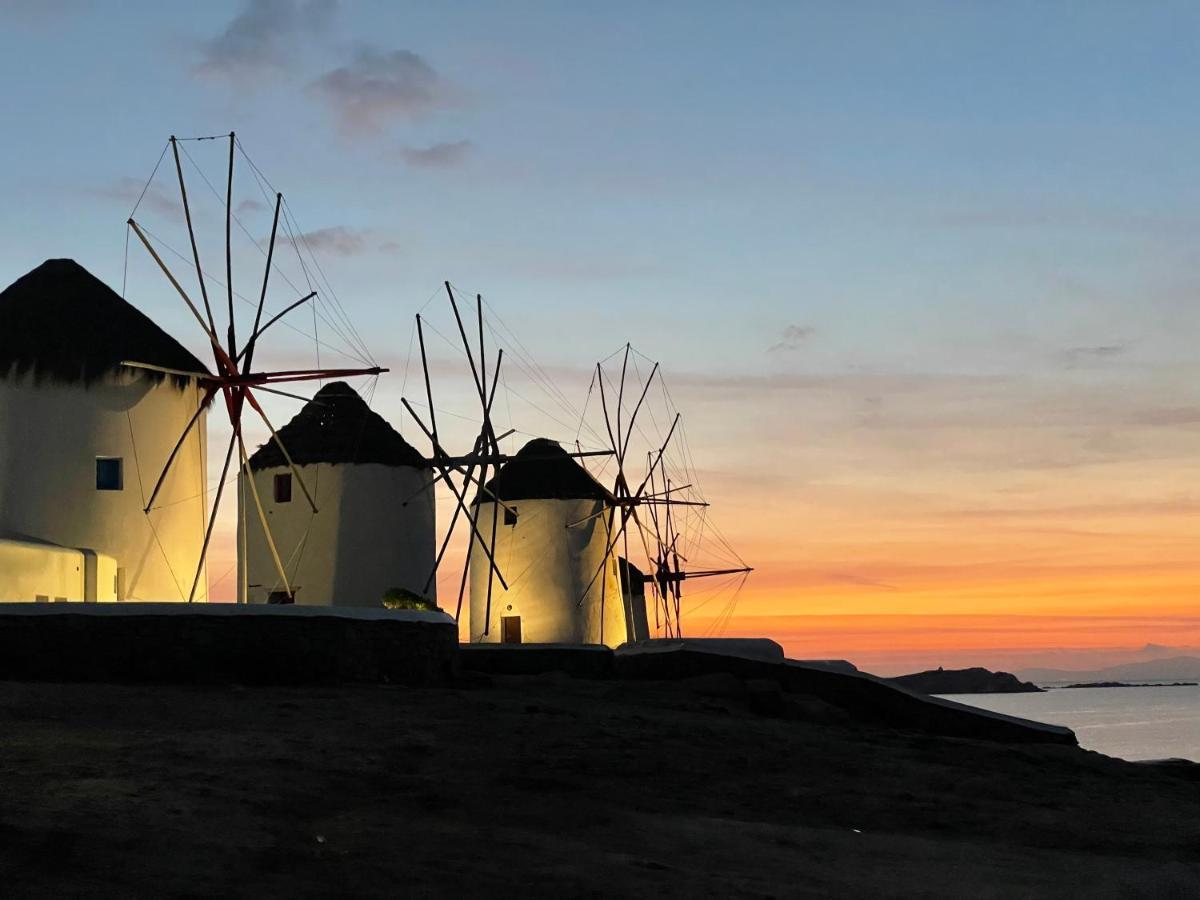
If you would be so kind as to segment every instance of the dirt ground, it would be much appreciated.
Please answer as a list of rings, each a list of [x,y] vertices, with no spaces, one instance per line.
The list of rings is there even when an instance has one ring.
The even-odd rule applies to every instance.
[[[807,897],[1196,897],[1200,891],[1200,779],[1064,747],[1006,746],[890,731],[848,721],[816,702],[790,701],[781,718],[739,697],[738,685],[711,678],[675,683],[589,682],[545,675],[453,689],[203,687],[0,683],[0,894],[6,897],[664,896]]]

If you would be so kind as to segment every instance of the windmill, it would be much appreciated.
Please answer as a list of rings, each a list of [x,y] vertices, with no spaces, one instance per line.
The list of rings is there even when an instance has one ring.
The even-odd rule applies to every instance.
[[[291,312],[318,298],[316,290],[298,298],[263,323],[264,313],[284,199],[282,193],[275,193],[273,219],[260,291],[249,335],[239,344],[234,304],[232,234],[234,161],[239,144],[234,133],[230,132],[224,213],[225,281],[227,306],[224,336],[219,329],[201,260],[180,155],[179,139],[173,136],[169,139],[200,297],[199,306],[159,254],[143,226],[131,215],[126,223],[197,322],[212,350],[216,374],[168,369],[137,360],[124,360],[125,367],[196,379],[202,389],[200,401],[166,461],[144,508],[148,516],[177,456],[208,405],[220,394],[232,429],[187,601],[194,599],[202,575],[224,489],[236,448],[252,495],[255,508],[281,582],[290,597],[292,590],[253,479],[249,474],[249,459],[245,445],[242,419],[248,406],[262,422],[281,452],[313,513],[318,511],[313,496],[255,394],[259,391],[301,400],[308,399],[279,389],[280,385],[361,375],[377,375],[387,370],[377,366],[358,368],[321,368],[255,371],[255,353],[262,335]],[[216,141],[224,136],[191,139]]]
[[[608,556],[621,546],[627,579],[636,577],[629,563],[631,525],[650,572],[642,577],[653,589],[656,627],[670,637],[682,637],[682,587],[686,580],[740,575],[742,583],[752,570],[722,537],[717,538],[728,564],[701,568],[687,568],[688,558],[682,546],[690,529],[698,533],[715,528],[707,519],[708,502],[696,492],[690,464],[683,464],[684,480],[671,474],[668,464],[669,450],[675,445],[679,457],[685,461],[690,455],[681,436],[682,414],[675,410],[665,433],[652,439],[638,423],[652,386],[660,385],[664,399],[669,399],[658,363],[654,361],[631,409],[625,405],[631,360],[637,368],[637,358],[650,362],[628,344],[596,365],[588,395],[598,392],[605,428],[617,469],[612,479],[613,506],[607,511],[609,538]],[[639,481],[629,470],[630,448],[636,432],[648,445],[645,471]],[[620,374],[614,379],[604,366],[621,354]],[[680,517],[698,516],[699,525],[680,522]],[[602,571],[599,567],[591,580],[600,579]],[[602,593],[601,604],[612,602]],[[586,590],[577,602],[586,602]],[[638,509],[644,509],[648,515],[644,519]]]
[[[455,610],[456,621],[461,619],[473,552],[478,551],[487,569],[484,623],[490,622],[493,590],[509,591],[510,580],[501,569],[495,551],[502,513],[506,522],[516,522],[521,512],[494,492],[489,485],[505,465],[518,457],[502,451],[500,442],[514,433],[513,428],[498,434],[492,418],[505,357],[504,347],[496,348],[494,362],[490,362],[485,330],[490,330],[485,318],[482,294],[475,294],[474,319],[468,330],[454,287],[447,281],[444,286],[460,344],[471,375],[471,386],[478,405],[478,429],[468,453],[454,453],[447,449],[438,427],[426,340],[426,321],[418,313],[415,328],[424,384],[426,421],[407,397],[402,397],[402,403],[432,446],[427,462],[436,473],[432,484],[443,483],[454,498],[455,506],[424,588],[427,594],[443,564],[459,524],[465,519],[468,530],[468,547],[460,579]],[[567,455],[577,458],[612,455],[610,450],[579,451]],[[492,508],[487,512],[480,512],[481,500]],[[532,457],[526,452],[521,458],[526,462]]]

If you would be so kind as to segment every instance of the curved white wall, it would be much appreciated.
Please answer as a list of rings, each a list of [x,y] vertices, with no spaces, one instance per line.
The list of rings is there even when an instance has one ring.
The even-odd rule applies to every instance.
[[[470,642],[500,642],[502,616],[520,616],[522,643],[587,643],[617,646],[626,640],[626,619],[615,554],[610,554],[600,575],[596,574],[606,553],[609,537],[609,512],[593,517],[585,523],[567,527],[604,508],[600,500],[528,499],[506,502],[518,512],[516,525],[504,525],[504,508],[499,509],[494,556],[508,587],[507,592],[491,571],[486,555],[478,541],[473,539],[470,560]],[[480,534],[490,543],[494,503],[482,502],[476,508]],[[491,616],[486,616],[488,578],[492,578]]]
[[[320,463],[299,468],[320,512],[314,515],[298,483],[293,479],[291,502],[274,502],[274,475],[288,473],[287,467],[264,469],[252,474],[295,595],[295,602],[302,605],[380,607],[383,595],[390,587],[403,587],[421,594],[436,554],[435,504],[430,472],[421,469],[370,464],[357,465]],[[245,524],[246,550],[243,560],[250,603],[264,603],[272,590],[283,590],[248,487],[239,516],[239,541]],[[436,600],[436,583],[425,594]],[[239,568],[239,595],[244,582]]]
[[[37,541],[0,538],[0,602],[57,601],[114,601],[117,567],[114,558],[95,552],[62,547]]]
[[[200,392],[193,384],[181,391],[167,381],[156,386],[142,375],[111,377],[86,388],[52,383],[34,384],[29,377],[0,379],[0,531],[112,556],[121,571],[125,599],[155,601],[185,600],[197,567],[206,521],[206,436],[204,415],[180,452],[149,517],[143,511],[144,504],[175,443],[200,401]],[[96,457],[122,457],[125,483],[120,491],[96,490]],[[195,599],[207,599],[207,579],[202,575]]]

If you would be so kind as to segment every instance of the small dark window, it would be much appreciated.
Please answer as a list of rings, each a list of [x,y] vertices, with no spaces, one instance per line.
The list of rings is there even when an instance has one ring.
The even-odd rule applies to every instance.
[[[116,458],[102,457],[96,459],[96,489],[103,491],[123,491],[123,458]]]
[[[267,602],[270,605],[290,605],[294,604],[294,595],[286,591],[279,590],[269,592]]]
[[[274,477],[274,499],[276,503],[289,503],[292,499],[292,476],[289,472],[282,474],[276,474]]]
[[[518,512],[516,507],[504,507],[504,524],[507,526],[514,526],[517,524]]]

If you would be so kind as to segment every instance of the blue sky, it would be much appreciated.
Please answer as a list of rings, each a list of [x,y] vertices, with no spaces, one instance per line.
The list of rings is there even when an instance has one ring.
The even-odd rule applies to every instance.
[[[217,133],[233,127],[313,228],[373,229],[398,252],[362,254],[335,282],[373,297],[356,305],[368,315],[383,294],[411,299],[446,277],[487,288],[514,308],[538,303],[558,326],[560,307],[603,305],[614,316],[613,345],[631,330],[669,330],[708,351],[732,371],[766,364],[762,353],[789,323],[820,327],[828,353],[907,362],[919,347],[956,366],[955,340],[989,341],[988,329],[1066,331],[1070,310],[1037,310],[1055,277],[1139,288],[1149,265],[1180,266],[1195,228],[1197,127],[1187,116],[1195,73],[1196,11],[1183,4],[662,4],[657,6],[606,4],[261,4],[276,21],[263,42],[239,44],[240,56],[221,57],[213,47],[246,4],[48,4],[17,4],[8,10],[0,37],[0,74],[8,85],[0,111],[12,126],[0,154],[6,189],[23,210],[2,225],[8,267],[45,255],[52,242],[111,271],[123,210],[95,194],[119,178],[143,178],[167,133]],[[419,54],[445,96],[373,114],[374,130],[352,124],[307,86],[363,49]],[[403,151],[460,144],[462,160],[436,169],[405,163]],[[1084,328],[1067,343],[1117,340]]]
[[[701,348],[715,365],[734,371],[767,365],[764,352],[790,323],[820,329],[814,359],[912,365],[916,356],[952,367],[987,363],[955,346],[1047,331],[1067,345],[1116,341],[1127,322],[1075,325],[1069,300],[1045,302],[1057,279],[1135,290],[1181,266],[1195,228],[1197,128],[1188,116],[1198,15],[1184,4],[656,4],[536,4],[260,3],[267,33],[220,55],[221,36],[248,4],[105,4],[5,3],[0,72],[8,85],[0,111],[12,126],[0,152],[5,190],[23,213],[2,223],[5,266],[16,269],[59,246],[112,273],[123,210],[100,192],[120,179],[145,177],[166,134],[238,132],[257,160],[282,185],[309,227],[371,231],[397,248],[340,264],[336,283],[364,298],[354,306],[366,317],[387,300],[411,299],[445,278],[486,287],[512,309],[535,308],[549,331],[582,309],[605,308],[615,346],[633,327],[680,337],[682,361]],[[345,120],[351,97],[320,99],[310,84],[364,50],[416,53],[434,74],[440,96],[426,103],[378,102],[368,127]],[[443,144],[461,150],[444,166],[414,165],[403,154]],[[1130,296],[1109,301],[1117,318]]]
[[[376,358],[402,364],[414,313],[445,279],[484,293],[546,366],[583,369],[628,339],[662,363],[689,409],[691,431],[741,537],[764,560],[817,572],[871,555],[799,530],[794,552],[767,533],[794,506],[816,521],[843,518],[847,491],[867,492],[863,516],[899,525],[942,505],[1002,505],[1014,491],[1034,492],[1047,509],[1140,496],[1171,502],[1186,494],[1195,416],[1196,241],[1200,233],[1200,128],[1194,115],[1200,10],[1192,3],[388,3],[293,0],[188,4],[0,1],[0,120],[7,124],[0,146],[0,271],[7,282],[48,256],[72,255],[114,285],[121,281],[126,215],[168,136],[237,131],[248,152],[288,197],[303,229],[331,238],[321,261]],[[166,325],[181,322],[170,298],[144,274],[132,299]],[[380,382],[390,418],[398,418],[397,386]],[[1029,533],[1028,547],[1007,549],[1015,565],[1043,540]],[[1173,476],[1146,480],[1140,467],[1147,460]],[[747,468],[779,473],[768,482],[748,479]],[[756,526],[747,509],[775,510]]]

